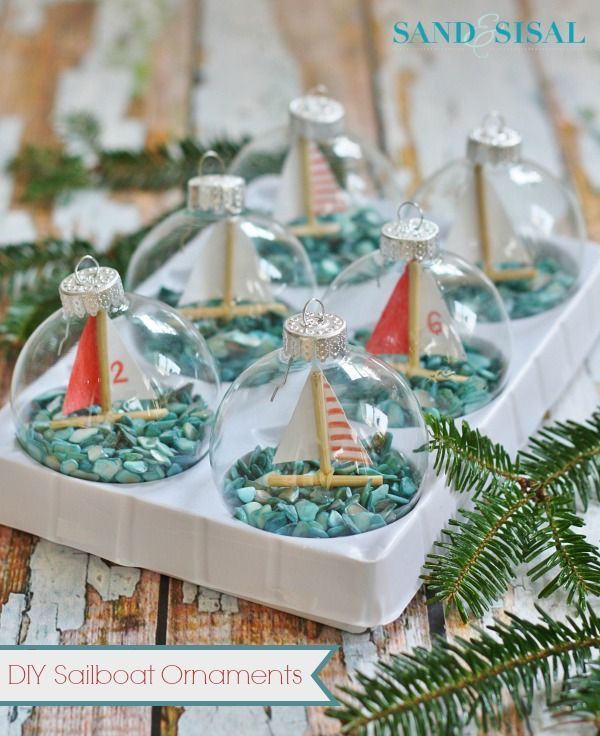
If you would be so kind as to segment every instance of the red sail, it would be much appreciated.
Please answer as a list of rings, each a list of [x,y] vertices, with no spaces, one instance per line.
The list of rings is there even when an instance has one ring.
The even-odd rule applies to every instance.
[[[409,350],[409,288],[410,280],[408,267],[406,267],[404,273],[397,283],[366,345],[367,351],[373,354],[388,355],[399,355],[408,354]]]
[[[96,317],[89,316],[80,338],[76,355],[62,409],[63,416],[67,415],[101,402],[100,369],[97,346]]]

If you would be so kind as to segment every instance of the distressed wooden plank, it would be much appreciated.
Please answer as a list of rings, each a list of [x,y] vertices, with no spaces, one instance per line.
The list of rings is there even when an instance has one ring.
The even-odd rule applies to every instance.
[[[371,72],[369,60],[370,46],[368,41],[370,29],[363,13],[361,0],[334,0],[324,3],[319,0],[306,0],[301,3],[293,3],[277,0],[275,4],[275,14],[281,34],[300,70],[303,90],[323,83],[333,95],[345,105],[349,129],[375,142],[378,134],[375,110],[371,103],[373,96]]]
[[[547,23],[553,20],[563,25],[566,21],[576,21],[579,35],[586,34],[587,44],[549,49],[544,53],[533,54],[533,62],[540,79],[551,118],[558,132],[563,148],[565,158],[583,206],[590,236],[596,240],[600,240],[600,106],[597,92],[600,85],[600,68],[597,57],[597,40],[600,29],[600,21],[596,5],[588,0],[572,0],[568,3],[544,2],[537,0],[521,0],[523,17],[540,19]]]
[[[222,134],[233,136],[258,133],[284,123],[288,103],[291,96],[300,92],[302,88],[301,76],[296,64],[290,57],[277,29],[273,4],[267,0],[256,0],[252,3],[236,0],[224,3],[219,0],[203,0],[201,7],[197,81],[194,90],[193,122],[196,134],[203,140]]]

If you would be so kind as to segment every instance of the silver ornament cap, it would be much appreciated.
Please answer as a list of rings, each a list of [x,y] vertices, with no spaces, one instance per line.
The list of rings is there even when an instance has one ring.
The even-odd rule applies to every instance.
[[[87,255],[80,260],[72,274],[63,279],[59,287],[59,292],[64,315],[68,319],[74,317],[96,316],[99,311],[103,310],[108,312],[119,311],[127,307],[128,303],[119,272],[112,268],[100,266],[93,256]],[[86,261],[90,261],[93,266],[86,268],[81,267]]]
[[[246,183],[244,179],[238,176],[224,174],[224,163],[219,155],[213,151],[208,151],[201,157],[199,174],[188,181],[187,190],[187,208],[191,211],[199,211],[217,214],[239,214],[244,207]],[[204,169],[206,162],[211,159],[217,161],[222,171],[217,174],[205,174]]]
[[[516,130],[506,127],[503,116],[496,112],[490,112],[484,118],[481,125],[470,132],[467,143],[467,157],[472,163],[483,164],[488,163],[493,164],[510,163],[518,161],[521,155],[521,149],[522,137]]]
[[[327,95],[325,87],[319,86],[304,95],[293,99],[289,105],[290,127],[293,134],[313,141],[324,141],[342,133],[344,128],[345,109],[341,103]]]
[[[422,210],[418,204],[410,200],[400,205],[397,211],[398,216],[397,220],[385,223],[381,228],[380,241],[380,252],[386,259],[395,260],[415,260],[420,261],[431,260],[437,257],[440,251],[439,238],[439,228],[437,224],[424,218]],[[410,207],[417,211],[418,217],[407,218],[403,216],[403,211]]]
[[[337,315],[326,312],[323,303],[319,300],[313,298],[307,302],[302,312],[291,316],[285,320],[283,328],[283,353],[286,358],[291,359],[301,358],[307,361],[315,359],[322,361],[333,358],[338,358],[345,354],[347,349],[347,326],[345,320]],[[319,307],[319,311],[310,311],[311,304],[315,304]]]

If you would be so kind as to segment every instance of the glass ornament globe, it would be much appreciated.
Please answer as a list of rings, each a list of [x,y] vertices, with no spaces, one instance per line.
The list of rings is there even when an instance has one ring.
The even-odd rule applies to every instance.
[[[384,219],[391,214],[390,203],[398,202],[400,190],[398,177],[391,164],[374,146],[360,140],[345,130],[343,105],[325,94],[321,86],[290,102],[288,124],[262,134],[244,146],[231,165],[230,172],[248,181],[247,203],[250,208],[271,214],[274,218],[290,227],[301,240],[313,264],[318,283],[322,285],[330,283],[340,271],[354,259],[376,249],[379,229]]]
[[[381,360],[347,346],[345,321],[333,314],[325,313],[319,301],[319,311],[292,315],[284,325],[284,347],[260,359],[240,375],[227,392],[219,408],[211,434],[210,457],[214,480],[233,516],[241,522],[268,532],[289,536],[327,539],[358,534],[387,526],[407,514],[417,502],[427,467],[427,453],[417,451],[428,441],[424,421],[417,402],[404,379]]]
[[[565,184],[536,164],[521,159],[521,137],[516,131],[506,127],[501,116],[491,112],[479,127],[470,132],[467,145],[467,157],[449,164],[428,178],[418,190],[415,197],[427,213],[440,224],[443,247],[479,265],[496,284],[512,319],[535,316],[562,303],[576,287],[580,271],[584,233],[583,217],[576,198]]]
[[[120,277],[113,268],[81,266],[60,284],[62,307],[40,325],[26,343],[19,356],[12,379],[11,404],[18,440],[23,449],[36,461],[57,472],[83,480],[117,483],[140,483],[159,480],[179,474],[199,461],[207,453],[210,430],[219,392],[219,381],[215,364],[204,339],[190,323],[165,304],[123,291]]]
[[[424,411],[440,416],[460,417],[482,408],[500,392],[505,380],[510,359],[511,343],[508,315],[498,291],[481,270],[457,256],[439,248],[437,224],[423,218],[418,204],[406,203],[399,208],[398,220],[383,225],[379,250],[360,259],[344,270],[328,289],[323,299],[347,320],[350,340],[382,358],[407,378]],[[410,219],[403,212],[409,205],[414,205],[420,214]]]
[[[266,215],[249,212],[244,209],[245,182],[240,177],[202,174],[188,182],[188,199],[186,207],[172,214],[156,226],[142,241],[132,257],[126,276],[126,286],[130,290],[159,299],[176,308],[194,324],[205,338],[218,366],[221,380],[230,381],[255,360],[280,346],[282,325],[286,316],[299,309],[314,292],[315,280],[310,262],[301,244],[289,231]]]

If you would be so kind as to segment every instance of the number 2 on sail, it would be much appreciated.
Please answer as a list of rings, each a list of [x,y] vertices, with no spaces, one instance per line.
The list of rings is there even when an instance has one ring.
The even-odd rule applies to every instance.
[[[128,377],[123,376],[124,366],[123,362],[119,360],[116,360],[111,363],[110,368],[111,373],[113,376],[113,384],[121,384],[128,383]]]

